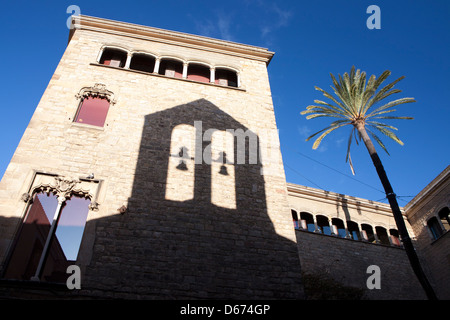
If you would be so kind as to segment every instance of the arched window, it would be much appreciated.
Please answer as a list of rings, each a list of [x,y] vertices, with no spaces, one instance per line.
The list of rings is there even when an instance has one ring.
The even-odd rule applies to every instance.
[[[195,168],[195,127],[187,124],[182,124],[174,127],[172,131],[170,147],[170,153],[168,167],[166,189],[165,198],[169,200],[180,201],[192,200],[194,196]]]
[[[294,227],[295,229],[299,229],[299,224],[298,215],[296,211],[292,209],[291,208],[291,213],[293,221]]]
[[[342,238],[345,238],[347,234],[346,233],[346,232],[344,224],[342,220],[337,218],[332,218],[332,221],[333,233],[337,235]]]
[[[236,209],[236,192],[234,158],[234,136],[231,132],[218,130],[214,130],[211,136],[211,145],[210,149],[211,155],[211,202],[218,206],[231,209]],[[205,138],[208,134],[206,132],[204,136]],[[206,147],[204,152],[208,152]]]
[[[360,234],[358,226],[359,225],[355,222],[351,221],[347,221],[347,227],[349,234],[350,238],[354,240],[360,240]]]
[[[380,243],[386,245],[390,245],[390,243],[388,235],[386,229],[382,227],[378,226],[376,228],[375,226],[376,233]]]
[[[155,63],[156,59],[152,56],[148,54],[140,53],[136,53],[132,55],[132,56],[130,64],[130,69],[142,71],[146,72],[151,73],[154,71]]]
[[[440,224],[439,223],[438,219],[436,217],[432,217],[427,221],[427,225],[429,229],[433,239],[434,240],[438,239],[443,233],[443,231]]]
[[[178,60],[168,58],[165,58],[161,59],[158,72],[160,75],[164,75],[169,77],[182,78],[183,74],[183,62],[182,62]]]
[[[361,224],[361,235],[363,240],[373,243],[375,243],[375,237],[373,229],[371,225],[367,224]]]
[[[329,221],[327,217],[321,215],[317,215],[316,217],[317,225],[321,233],[328,235],[331,235],[331,229],[329,223]]]
[[[88,87],[82,88],[76,96],[81,100],[74,118],[74,122],[92,125],[94,126],[103,127],[109,110],[110,104],[114,104],[115,102],[113,98],[114,96],[112,92],[106,89],[105,85],[97,83],[92,87]]]
[[[74,264],[77,258],[89,209],[90,199],[73,193],[68,199],[63,196],[58,196],[56,192],[37,192],[34,196],[32,203],[30,204],[19,233],[5,273],[5,278],[27,280],[33,279],[54,282],[65,282],[67,278],[66,270],[69,265]]]
[[[439,211],[438,215],[443,226],[445,231],[449,231],[450,229],[450,210],[447,206]]]
[[[215,84],[217,84],[232,87],[238,87],[238,77],[236,72],[232,70],[224,68],[216,68],[215,71]]]
[[[314,218],[313,218],[312,214],[305,212],[301,212],[300,214],[301,224],[301,228],[304,229],[305,229],[311,232],[314,232],[315,230]]]
[[[394,229],[390,229],[389,232],[392,245],[399,246],[401,246],[400,237],[399,239],[399,234],[398,230]]]
[[[210,81],[210,67],[207,66],[202,64],[194,63],[190,63],[188,66],[187,75],[187,79],[196,81],[201,82],[209,83]]]
[[[115,48],[105,48],[102,53],[100,60],[100,64],[123,68],[125,65],[127,57],[127,53],[126,51]]]

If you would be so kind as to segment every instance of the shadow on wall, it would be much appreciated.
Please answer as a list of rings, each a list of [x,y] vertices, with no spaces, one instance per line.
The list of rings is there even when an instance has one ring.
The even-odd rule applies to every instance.
[[[87,271],[94,286],[106,289],[133,290],[150,297],[175,298],[302,298],[301,273],[296,243],[277,235],[267,212],[264,178],[261,174],[260,159],[248,150],[256,140],[257,155],[260,151],[258,137],[237,121],[208,101],[201,99],[146,116],[131,197],[128,202],[126,213],[97,221],[97,230],[92,262]],[[245,153],[239,139],[226,133],[227,129],[241,129],[249,135],[245,140]],[[237,164],[241,157],[245,157],[245,163]]]

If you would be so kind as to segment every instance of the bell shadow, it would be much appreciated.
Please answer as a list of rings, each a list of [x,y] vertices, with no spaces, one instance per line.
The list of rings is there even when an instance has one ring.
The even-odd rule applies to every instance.
[[[109,286],[126,286],[145,292],[146,296],[168,298],[293,299],[303,298],[297,244],[277,234],[267,212],[265,183],[261,170],[262,166],[258,156],[256,163],[251,163],[249,148],[253,137],[258,142],[257,147],[260,153],[258,137],[239,122],[207,100],[201,99],[161,111],[146,115],[131,196],[128,201],[126,213],[97,221],[97,226],[107,231],[111,250],[109,255],[116,255],[122,267],[114,269],[107,268],[109,260],[94,253],[94,258],[106,262],[95,266],[104,270],[114,279]],[[245,144],[245,163],[237,164],[239,138],[234,138],[234,162],[225,151],[220,152],[222,165],[218,173],[212,173],[212,165],[203,161],[195,163],[192,197],[182,201],[169,199],[167,193],[168,175],[174,177],[181,189],[185,190],[187,181],[183,179],[176,180],[178,174],[186,173],[186,163],[193,164],[192,150],[185,146],[171,151],[172,130],[182,124],[193,126],[201,120],[201,130],[196,131],[195,154],[205,153],[211,141],[203,141],[202,136],[211,128],[224,132],[228,129],[241,129],[248,134]],[[229,184],[234,186],[234,196],[229,197],[236,205],[229,207],[212,203],[212,186],[215,174],[221,174],[228,179],[235,179]],[[169,161],[174,152],[180,162],[175,169],[169,172]],[[124,236],[119,228],[110,228],[114,225],[124,225],[132,232],[132,236]],[[120,246],[129,248],[129,252],[119,252]],[[102,238],[95,241],[100,244]]]

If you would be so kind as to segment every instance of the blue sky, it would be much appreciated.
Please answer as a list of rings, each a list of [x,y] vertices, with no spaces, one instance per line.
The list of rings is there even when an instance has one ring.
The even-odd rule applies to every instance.
[[[389,123],[399,128],[398,136],[405,142],[404,147],[383,138],[391,155],[378,151],[402,207],[448,165],[450,156],[448,123],[450,107],[446,93],[450,85],[450,0],[398,0],[394,1],[370,0],[269,1],[265,0],[215,1],[111,1],[9,1],[2,4],[0,24],[2,75],[0,79],[0,108],[2,112],[0,119],[0,175],[2,176],[63,53],[68,39],[66,7],[73,4],[79,6],[82,14],[201,35],[264,47],[276,53],[268,68],[287,181],[326,190],[385,202],[382,187],[364,145],[352,146],[352,157],[356,172],[353,177],[345,159],[346,143],[350,128],[346,127],[329,135],[318,150],[312,150],[312,142],[304,142],[307,136],[325,127],[330,120],[307,120],[299,113],[322,96],[313,86],[318,86],[326,90],[330,88],[331,80],[329,74],[342,74],[349,71],[352,65],[370,74],[380,75],[384,70],[392,70],[392,75],[387,79],[392,81],[403,75],[407,77],[396,86],[403,91],[392,98],[414,97],[418,102],[397,107],[397,114],[415,117],[413,121],[395,120]],[[381,29],[369,30],[365,24],[370,15],[366,11],[369,5],[377,5],[381,10]]]

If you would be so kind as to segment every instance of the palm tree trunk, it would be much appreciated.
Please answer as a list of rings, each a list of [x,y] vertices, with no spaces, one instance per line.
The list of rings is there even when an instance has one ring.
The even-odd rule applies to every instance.
[[[355,122],[355,126],[364,142],[372,160],[382,184],[393,213],[394,218],[406,252],[412,267],[429,300],[437,300],[437,298],[434,291],[426,277],[420,264],[420,262],[407,230],[402,213],[397,202],[396,196],[390,183],[381,161],[372,142],[367,133],[363,122]]]

